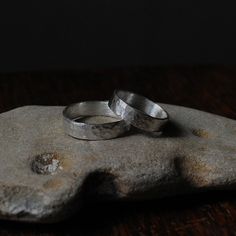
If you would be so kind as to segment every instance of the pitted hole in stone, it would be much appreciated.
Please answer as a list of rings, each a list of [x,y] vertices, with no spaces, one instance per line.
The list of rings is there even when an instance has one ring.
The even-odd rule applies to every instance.
[[[38,174],[45,174],[43,175],[51,174],[55,173],[57,169],[58,169],[60,165],[60,161],[57,154],[55,153],[42,153],[44,154],[37,155],[34,157],[32,162],[31,163],[31,167],[32,171]]]
[[[192,131],[193,135],[203,138],[209,138],[210,136],[209,132],[203,129],[193,129]]]

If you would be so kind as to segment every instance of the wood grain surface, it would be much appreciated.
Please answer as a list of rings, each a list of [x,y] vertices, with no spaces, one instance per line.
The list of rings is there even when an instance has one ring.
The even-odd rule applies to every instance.
[[[140,67],[74,71],[65,71],[25,72],[13,74],[0,74],[0,113],[17,107],[30,104],[45,105],[65,105],[75,102],[86,100],[104,100],[110,97],[114,89],[120,88],[129,90],[143,94],[156,101],[190,107],[236,119],[236,66],[167,66],[163,67]],[[222,191],[175,197],[142,202],[128,203],[104,203],[100,204],[92,203],[86,206],[79,212],[67,221],[56,224],[48,225],[23,224],[6,221],[0,221],[0,235],[28,235],[32,236],[73,235],[190,235],[203,235],[236,235],[236,191]]]

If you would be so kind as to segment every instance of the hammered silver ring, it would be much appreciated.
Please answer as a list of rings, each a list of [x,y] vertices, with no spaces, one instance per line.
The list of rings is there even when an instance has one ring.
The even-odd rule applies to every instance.
[[[78,139],[91,140],[97,140],[112,139],[120,136],[129,130],[130,126],[126,121],[118,117],[108,106],[108,101],[87,101],[85,102],[81,102],[70,105],[63,110],[63,115],[64,127],[65,133],[73,137]],[[93,117],[96,116],[108,117],[113,118],[111,122],[97,123],[87,123],[85,120],[86,117]]]
[[[135,127],[144,131],[151,132],[158,132],[162,130],[162,129],[169,120],[169,116],[167,112],[160,106],[156,103],[150,100],[143,96],[127,91],[119,90],[115,90],[113,95],[108,104],[110,108],[115,114],[128,123]]]

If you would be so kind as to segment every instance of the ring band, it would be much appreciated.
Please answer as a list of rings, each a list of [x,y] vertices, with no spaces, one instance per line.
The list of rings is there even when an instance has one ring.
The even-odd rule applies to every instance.
[[[67,107],[63,110],[64,122],[64,128],[66,133],[71,136],[79,139],[94,140],[112,139],[121,135],[129,129],[130,125],[113,113],[108,106],[108,101],[89,101],[83,102],[73,104]],[[98,116],[114,118],[115,121],[99,123],[95,122],[96,123],[87,123],[82,119],[90,117],[95,117],[93,116]]]
[[[168,113],[161,107],[156,103],[140,95],[131,92],[119,90],[115,90],[113,95],[109,102],[109,106],[112,111],[117,115],[123,119],[128,123],[140,129],[145,131],[152,132],[160,131],[167,122],[169,118]]]

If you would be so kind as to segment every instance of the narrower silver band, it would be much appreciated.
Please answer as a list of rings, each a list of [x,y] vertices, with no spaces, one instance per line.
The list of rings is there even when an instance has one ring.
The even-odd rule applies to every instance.
[[[165,125],[169,118],[168,113],[161,107],[156,103],[140,95],[131,92],[119,90],[115,90],[113,95],[109,102],[109,106],[112,111],[121,118],[135,127],[145,131],[152,132],[156,132],[161,130],[164,125]]]
[[[94,140],[111,139],[117,137],[121,135],[128,130],[130,126],[123,120],[118,117],[112,112],[108,106],[108,101],[88,101],[86,102],[82,102],[73,104],[65,108],[63,112],[64,120],[64,128],[66,133],[71,136],[79,139]],[[92,117],[95,116],[105,116],[115,118],[115,121],[107,123],[86,123],[83,119],[87,117]]]

